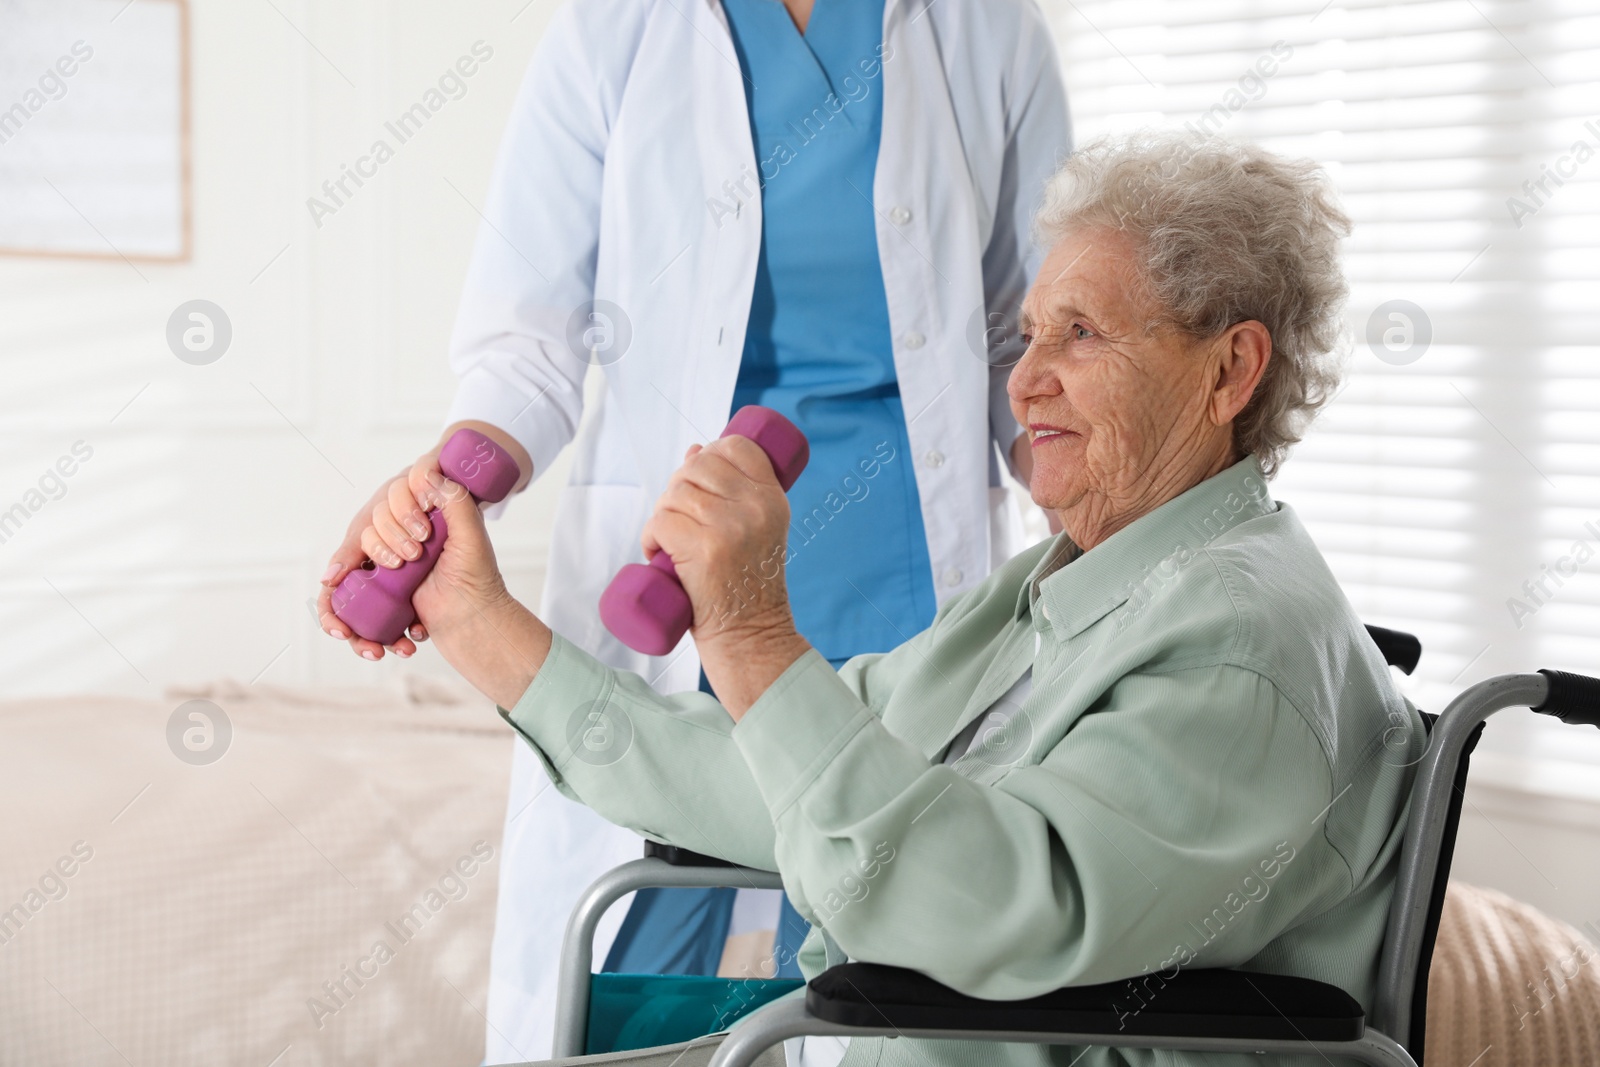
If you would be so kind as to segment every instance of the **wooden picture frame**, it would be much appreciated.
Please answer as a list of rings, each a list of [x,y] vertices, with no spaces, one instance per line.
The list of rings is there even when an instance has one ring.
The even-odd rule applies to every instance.
[[[50,32],[50,46],[61,54],[45,59],[50,49],[35,48],[30,64],[39,68],[36,87],[28,85],[17,100],[0,97],[0,256],[84,260],[118,260],[166,263],[189,262],[193,249],[190,36],[189,0],[22,0],[23,25],[29,16],[55,21],[66,33]],[[108,182],[89,186],[99,198],[85,211],[70,199],[48,172],[53,146],[37,143],[40,135],[49,137],[51,107],[59,112],[75,87],[73,79],[91,68],[101,80],[83,84],[89,104],[117,93],[116,77],[138,76],[141,64],[175,64],[169,85],[176,93],[161,92],[175,108],[171,165],[155,164],[147,170],[160,173],[175,200],[148,213],[159,218],[159,240],[129,237],[141,225],[137,185],[115,189],[116,165],[106,166]],[[60,139],[60,156],[85,149],[79,142],[97,132],[104,138],[126,137],[108,123],[98,131],[68,130]],[[168,28],[170,22],[171,48],[152,57],[131,46],[127,38],[143,33],[165,38]],[[29,229],[59,227],[60,240],[27,240],[24,236]],[[116,60],[109,75],[82,56],[85,49]],[[127,216],[112,220],[101,213],[121,196],[130,206]],[[8,147],[28,136],[34,141],[8,159]],[[71,116],[81,120],[90,111],[79,98]],[[115,97],[120,103],[143,99],[134,90]],[[64,86],[59,96],[47,94],[46,84]],[[40,223],[38,210],[43,205],[52,217]],[[44,102],[37,108],[29,105],[35,95]]]

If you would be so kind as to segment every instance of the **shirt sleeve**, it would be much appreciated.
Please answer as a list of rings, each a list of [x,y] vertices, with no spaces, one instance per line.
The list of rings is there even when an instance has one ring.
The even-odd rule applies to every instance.
[[[1324,840],[1319,817],[1331,800],[1328,762],[1310,727],[1271,683],[1246,669],[1218,667],[1125,677],[1035,764],[998,770],[987,784],[932,761],[891,733],[822,658],[809,653],[764,694],[732,732],[776,826],[775,855],[791,899],[803,916],[822,925],[853,959],[915,968],[969,995],[997,999],[1026,999],[1066,985],[1102,982],[1179,965],[1224,966],[1243,962],[1304,916],[1308,901],[1334,902],[1350,887],[1348,871]],[[1036,695],[1063,690],[1068,681],[1036,679]],[[1030,729],[1025,714],[1011,728]]]
[[[503,429],[527,449],[537,478],[573,438],[581,415],[587,352],[568,335],[580,336],[590,324],[583,312],[593,308],[604,159],[611,121],[633,50],[627,43],[637,29],[621,16],[606,30],[594,25],[616,5],[566,4],[559,9],[538,48],[520,88],[500,144],[450,343],[450,361],[459,383],[444,424],[478,419]],[[501,501],[486,512],[495,516],[506,505]],[[460,209],[477,211],[470,201]]]
[[[1010,447],[1022,430],[1011,412],[1006,386],[1010,371],[1023,350],[1016,328],[1017,311],[1047,251],[1033,247],[1031,226],[1047,181],[1071,151],[1072,139],[1066,96],[1051,35],[1042,14],[1033,4],[1024,5],[1015,59],[1009,68],[1014,80],[1007,93],[1011,103],[1008,142],[994,230],[983,258],[986,317],[985,347],[991,367],[989,413],[992,438],[1000,448],[1003,463],[1012,467]]]
[[[639,675],[607,666],[556,633],[550,651],[534,680],[513,707],[499,712],[531,746],[559,792],[587,806],[611,822],[655,840],[764,870],[776,870],[772,824],[746,763],[729,737],[734,724],[716,697],[698,690],[668,695],[657,693]]]
[[[715,696],[699,691],[662,695],[633,672],[612,669],[555,632],[546,661],[513,708],[499,713],[528,742],[558,791],[611,821],[653,839],[763,870],[780,870],[774,853],[774,824],[747,761],[731,738],[735,723]],[[893,651],[860,655],[843,664],[841,685],[861,707],[880,707],[910,661],[924,657],[936,627],[961,609],[969,594],[949,599],[936,613],[933,625]],[[779,677],[773,688],[781,687],[803,664],[815,662],[832,677],[834,669],[813,649]]]

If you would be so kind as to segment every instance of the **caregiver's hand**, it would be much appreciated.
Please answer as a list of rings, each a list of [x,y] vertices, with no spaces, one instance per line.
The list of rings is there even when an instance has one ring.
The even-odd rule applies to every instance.
[[[694,609],[693,634],[707,677],[721,702],[736,721],[789,665],[810,647],[795,630],[782,569],[791,510],[764,451],[747,437],[729,436],[689,448],[682,466],[672,477],[644,529],[641,542],[647,559],[666,550]]]
[[[353,652],[375,661],[383,656],[384,646],[354,635],[332,610],[331,594],[347,574],[370,559],[378,566],[393,569],[421,555],[420,542],[429,535],[424,496],[442,477],[438,458],[444,443],[457,429],[472,428],[490,437],[513,457],[523,474],[511,492],[516,493],[531,479],[531,460],[521,445],[499,428],[477,421],[464,421],[449,426],[432,449],[420,456],[408,470],[382,484],[352,519],[320,582],[317,610],[320,625],[330,636],[347,641]],[[391,647],[398,656],[410,657],[427,634],[425,627],[415,625]]]

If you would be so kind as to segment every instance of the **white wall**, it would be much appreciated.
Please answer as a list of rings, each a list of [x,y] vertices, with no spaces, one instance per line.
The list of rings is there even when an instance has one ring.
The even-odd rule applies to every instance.
[[[443,670],[435,655],[368,665],[319,633],[305,603],[343,527],[375,487],[434,440],[453,383],[444,350],[501,126],[555,0],[474,0],[446,5],[415,0],[274,0],[276,5],[191,0],[194,256],[182,265],[0,257],[0,511],[23,499],[44,472],[81,439],[94,454],[0,549],[1,696],[98,690],[157,697],[166,684],[226,676],[282,682],[359,683],[404,672]],[[382,125],[412,104],[481,39],[494,55],[337,213],[314,225],[305,201],[386,133]],[[517,593],[537,597],[553,490],[566,475],[557,468],[510,508],[496,539]],[[232,347],[214,364],[194,367],[177,360],[164,341],[168,317],[179,304],[197,297],[219,304],[233,323]],[[84,26],[80,35],[104,55],[119,48],[116,23]]]
[[[1592,924],[1587,935],[1593,940],[1600,936],[1600,785],[1591,764],[1545,760],[1531,761],[1483,747],[1473,758],[1454,858],[1452,878],[1498,889],[1580,929]]]

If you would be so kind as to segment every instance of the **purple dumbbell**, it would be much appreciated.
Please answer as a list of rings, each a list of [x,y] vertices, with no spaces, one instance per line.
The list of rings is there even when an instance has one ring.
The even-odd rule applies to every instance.
[[[689,629],[693,619],[693,608],[677,577],[672,558],[662,550],[647,563],[624,565],[603,593],[599,603],[599,614],[607,629],[631,649],[650,655],[665,655],[673,649]],[[764,450],[782,489],[789,491],[809,460],[809,444],[803,433],[790,420],[772,409],[750,404],[736,412],[721,436],[745,436]]]
[[[421,545],[421,557],[403,562],[399,568],[363,567],[348,574],[331,595],[334,613],[360,637],[388,646],[397,641],[416,618],[411,597],[440,558],[448,530],[442,509],[434,508],[428,512],[432,533]],[[462,429],[453,434],[441,449],[439,460],[444,476],[466,488],[478,501],[497,502],[503,499],[518,481],[521,472],[512,457],[487,436],[470,429]]]

